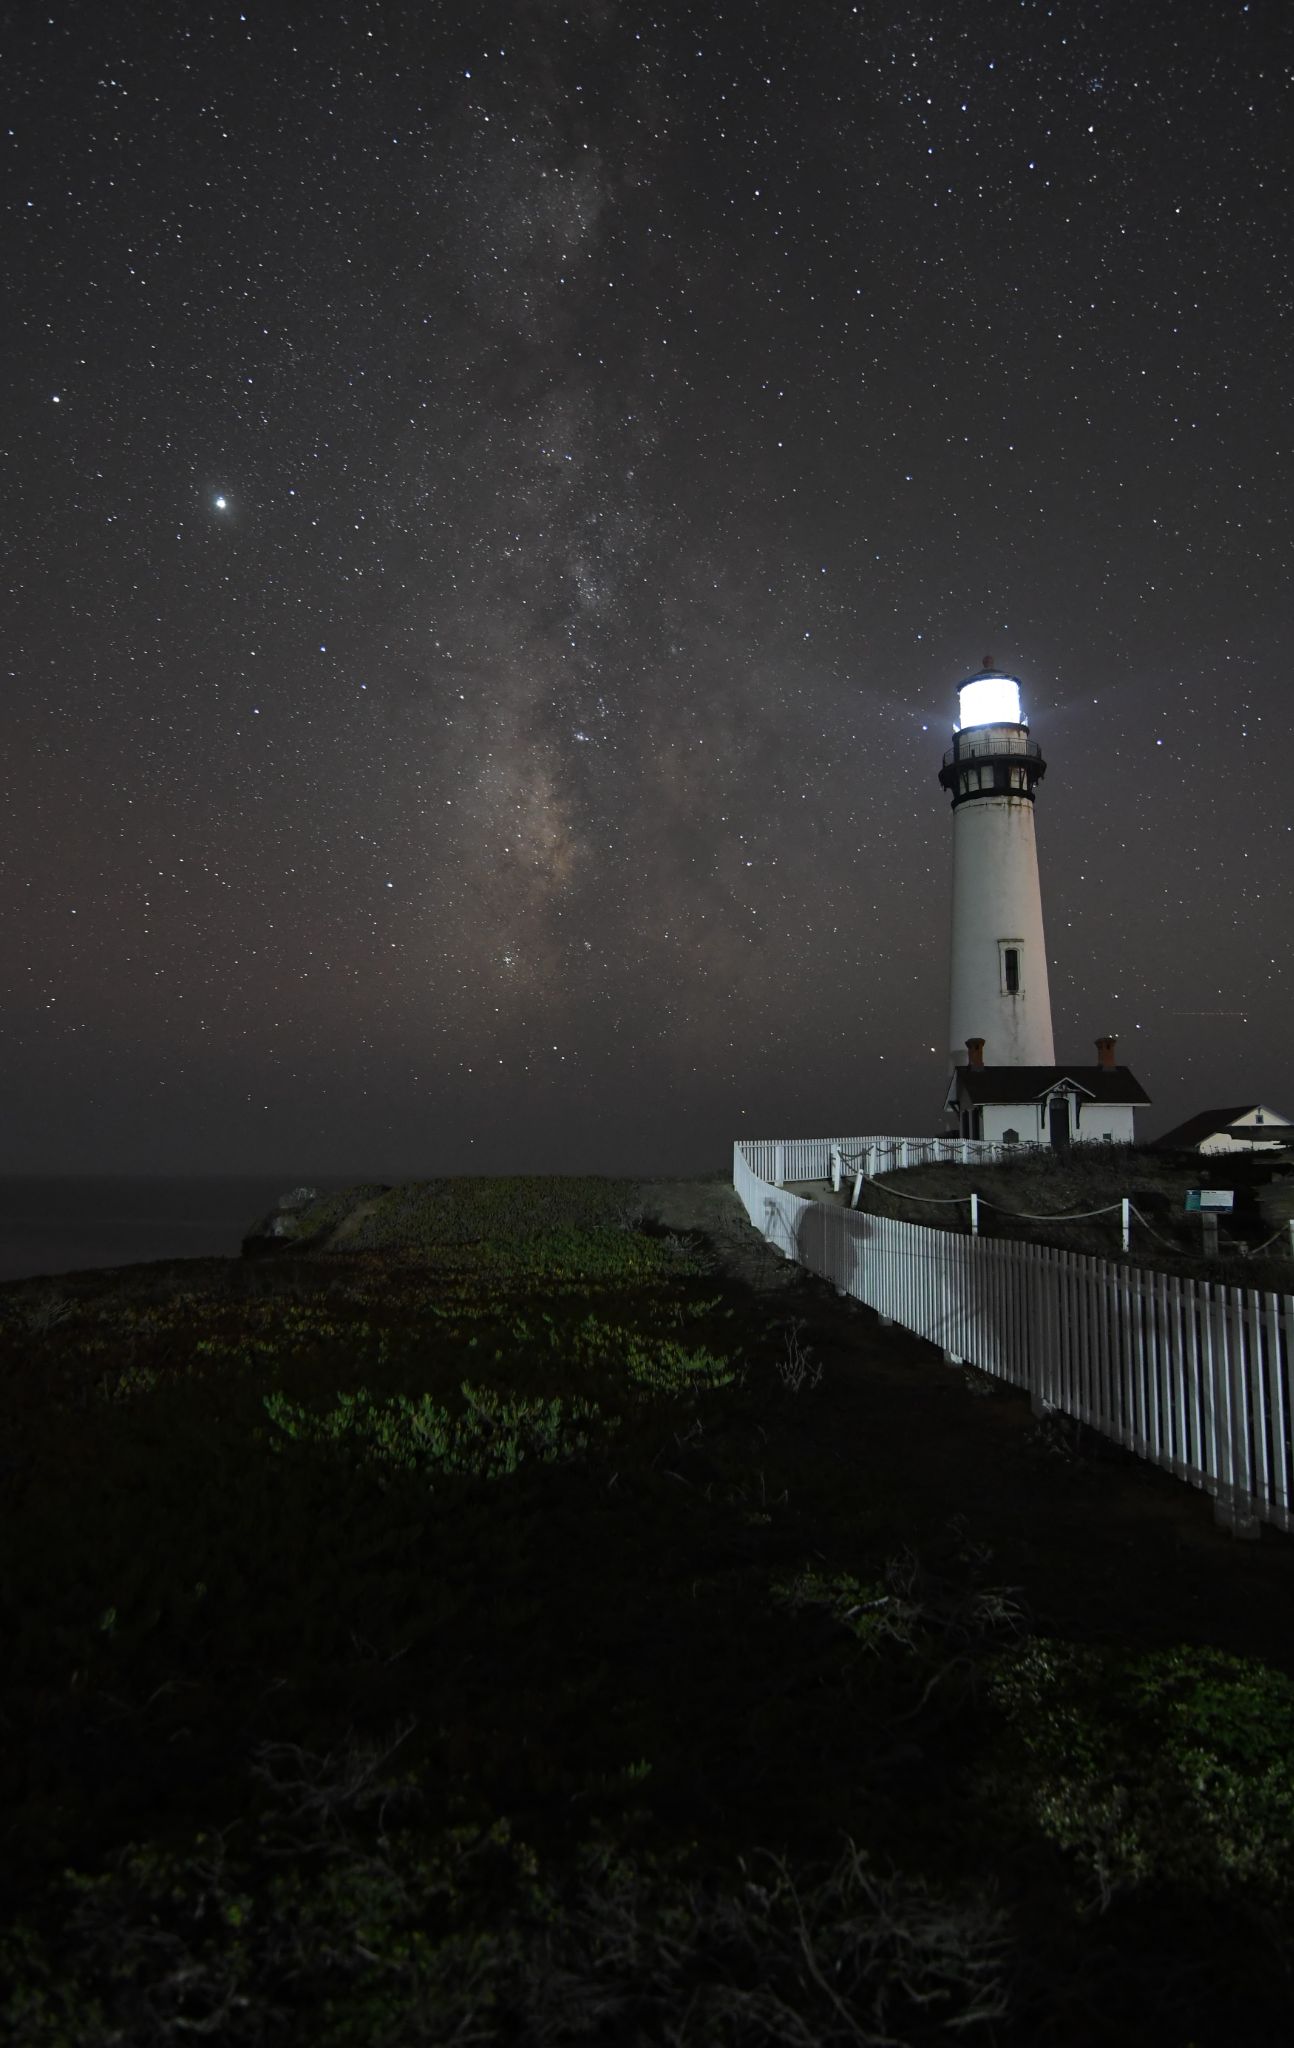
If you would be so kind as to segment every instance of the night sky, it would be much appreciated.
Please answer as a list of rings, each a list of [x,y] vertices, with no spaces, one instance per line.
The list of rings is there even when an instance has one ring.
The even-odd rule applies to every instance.
[[[990,659],[1019,677],[1049,768],[1036,810],[1058,1058],[1090,1063],[1106,1029],[1154,1100],[1147,1136],[1200,1108],[1260,1099],[1291,1112],[1290,475],[1289,47],[1280,5],[1193,0],[895,5],[364,4],[49,4],[10,11],[7,50],[0,1038],[8,1170],[409,1174],[506,1170],[691,1171],[725,1165],[733,1137],[941,1128],[952,815],[936,780],[962,677]]]

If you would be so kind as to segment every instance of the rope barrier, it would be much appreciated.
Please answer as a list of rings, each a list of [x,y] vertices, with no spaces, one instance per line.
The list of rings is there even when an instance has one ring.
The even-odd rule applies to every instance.
[[[1053,1222],[1084,1220],[1121,1211],[1122,1200],[1089,1211],[1060,1213],[1048,1212],[1023,1212],[1011,1210],[980,1195],[979,1206],[1018,1220]],[[971,1195],[937,1198],[919,1195],[887,1184],[880,1191],[906,1201],[927,1206],[959,1206],[969,1203]],[[1187,1255],[1181,1242],[1166,1237],[1152,1226],[1136,1206],[1129,1202],[1129,1213],[1154,1240],[1179,1257]],[[1287,1234],[1288,1226],[1283,1226],[1261,1244],[1248,1250],[1245,1256],[1255,1257]],[[841,1164],[857,1172],[863,1164],[863,1154],[851,1159],[841,1152]],[[878,1186],[878,1176],[869,1176],[869,1185]],[[887,1173],[902,1169],[888,1168]]]
[[[1180,1242],[1166,1238],[1151,1225],[1138,1209],[1133,1206],[1129,1211],[1155,1240],[1180,1257],[1190,1255]],[[1258,1246],[1250,1248],[1238,1256],[1255,1257],[1279,1239],[1287,1237],[1287,1227],[1283,1227]]]
[[[1250,1248],[1247,1255],[1251,1257],[1256,1256],[1278,1240],[1283,1238],[1288,1239],[1288,1224],[1280,1228],[1267,1240],[1255,1247]]]
[[[1003,1214],[1025,1220],[1062,1221],[1081,1220],[1121,1210],[1121,1201],[1091,1211],[1066,1213],[1046,1212],[1024,1212],[1012,1211],[981,1196],[980,1201],[981,1207],[992,1208]]]
[[[1135,1217],[1152,1238],[1180,1257],[1186,1255],[1181,1244],[1165,1237],[1155,1229],[1135,1206],[1130,1205],[1130,1215]]]
[[[1121,1201],[1092,1211],[1061,1214],[1050,1212],[1018,1212],[992,1202],[980,1194],[979,1199],[980,1208],[991,1208],[1002,1214],[1024,1220],[1062,1221],[1081,1220],[1121,1210]],[[971,1200],[969,1195],[951,1198],[934,1198],[921,1196],[886,1185],[881,1191],[904,1200],[935,1206],[964,1204]]]

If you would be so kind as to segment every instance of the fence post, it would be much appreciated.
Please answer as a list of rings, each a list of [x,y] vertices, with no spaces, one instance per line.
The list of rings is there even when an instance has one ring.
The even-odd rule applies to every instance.
[[[839,1146],[833,1145],[830,1152],[830,1175],[833,1192],[839,1193],[841,1183],[841,1154]]]
[[[1130,1251],[1130,1216],[1131,1206],[1129,1197],[1123,1197],[1121,1204],[1122,1249],[1125,1254]]]
[[[900,1140],[898,1165],[902,1170],[909,1166],[909,1146],[907,1138]]]
[[[857,1208],[864,1177],[861,1167],[855,1175],[850,1207],[855,1209]]]
[[[972,1192],[969,1198],[970,1212],[970,1233],[973,1237],[977,1237],[979,1233],[979,1198],[977,1193]]]
[[[1294,1218],[1291,1218],[1289,1225],[1290,1247],[1290,1255],[1294,1258]]]
[[[784,1147],[780,1141],[775,1144],[774,1151],[774,1185],[781,1186],[784,1182]]]
[[[1045,1402],[1042,1391],[1042,1379],[1044,1370],[1046,1314],[1045,1309],[1045,1290],[1049,1279],[1045,1253],[1030,1269],[1028,1298],[1029,1342],[1027,1382],[1032,1414],[1037,1417],[1045,1413]]]

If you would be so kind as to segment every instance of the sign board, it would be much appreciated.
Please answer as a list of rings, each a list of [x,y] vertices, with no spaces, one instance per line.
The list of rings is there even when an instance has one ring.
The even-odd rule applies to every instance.
[[[1187,1212],[1231,1211],[1234,1204],[1234,1192],[1230,1190],[1187,1190],[1185,1205]]]

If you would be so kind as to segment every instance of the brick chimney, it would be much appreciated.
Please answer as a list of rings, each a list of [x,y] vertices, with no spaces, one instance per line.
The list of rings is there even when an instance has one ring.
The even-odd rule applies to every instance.
[[[1114,1036],[1107,1035],[1100,1037],[1095,1041],[1099,1062],[1102,1068],[1109,1070],[1115,1069],[1116,1061],[1115,1055],[1117,1040]]]
[[[968,1056],[968,1063],[971,1068],[982,1068],[984,1064],[984,1052],[985,1040],[981,1037],[972,1037],[967,1039],[966,1044]]]

